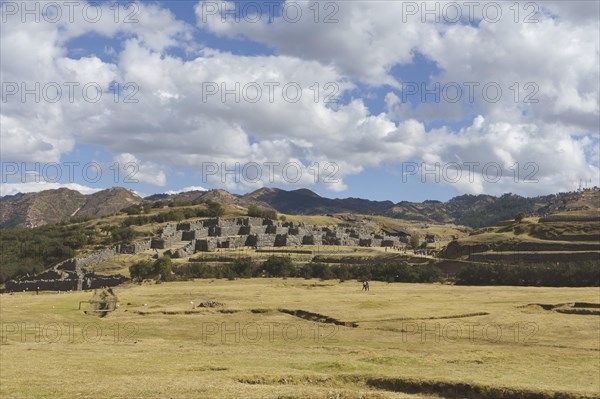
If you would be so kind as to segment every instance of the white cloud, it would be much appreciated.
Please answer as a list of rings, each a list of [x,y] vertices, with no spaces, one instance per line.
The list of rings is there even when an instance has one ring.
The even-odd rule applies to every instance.
[[[166,186],[166,175],[159,165],[152,162],[145,161],[141,161],[133,155],[129,153],[124,153],[114,157],[114,160],[123,175],[123,182],[128,183],[147,183],[158,186]]]
[[[200,186],[189,186],[178,190],[170,190],[165,192],[165,194],[173,195],[192,191],[207,191],[207,189]]]
[[[23,193],[38,192],[53,189],[66,188],[78,191],[83,194],[87,195],[92,194],[101,190],[100,188],[94,188],[74,183],[68,183],[64,184],[60,183],[54,183],[42,181],[37,182],[11,183],[4,183],[0,185],[0,196],[11,195],[19,193]]]
[[[72,24],[22,24],[15,18],[2,25],[2,82],[61,82],[98,83],[104,91],[99,102],[83,101],[80,88],[73,103],[64,94],[60,102],[21,102],[19,95],[2,104],[0,153],[4,161],[58,161],[78,143],[92,143],[108,149],[122,166],[131,162],[138,167],[134,179],[161,187],[167,184],[168,171],[178,167],[201,169],[209,162],[231,169],[237,164],[277,162],[272,183],[291,186],[319,184],[333,192],[347,189],[343,179],[376,165],[409,162],[496,162],[504,168],[535,162],[538,166],[539,183],[526,184],[507,178],[495,183],[486,182],[480,173],[471,181],[463,179],[453,184],[459,191],[473,193],[514,191],[525,195],[570,189],[574,180],[597,177],[598,93],[598,22],[583,12],[568,11],[557,1],[547,7],[561,18],[542,17],[537,24],[515,24],[507,7],[500,23],[448,24],[423,23],[415,17],[402,24],[402,2],[365,2],[358,5],[339,2],[338,24],[313,24],[310,13],[298,23],[222,23],[219,16],[209,16],[206,24],[199,19],[199,27],[227,37],[245,36],[275,48],[275,56],[243,56],[208,48],[199,49],[190,41],[191,28],[158,5],[142,4],[138,24],[88,23],[79,20]],[[500,102],[419,104],[415,107],[401,101],[399,90],[386,95],[386,111],[374,115],[357,92],[352,91],[353,99],[344,104],[326,104],[323,100],[332,87],[340,96],[366,84],[368,92],[385,84],[398,85],[390,71],[395,65],[411,63],[416,51],[424,55],[442,71],[435,79],[444,82],[497,82],[506,90]],[[77,59],[68,55],[68,40],[91,32],[119,40],[122,45],[105,49],[115,61],[109,62],[92,55]],[[539,104],[515,103],[509,88],[516,82],[537,84]],[[108,92],[108,86],[113,82],[133,82],[139,90],[130,104]],[[271,181],[234,181],[218,174],[205,182],[232,189],[257,188]],[[458,131],[449,127],[425,128],[427,123],[441,119],[459,120],[480,114],[470,126]],[[336,165],[335,181],[317,181],[309,169],[317,161],[320,178],[329,172],[324,164]],[[282,166],[291,162],[301,165],[302,176],[296,183],[285,177]],[[301,97],[296,103],[282,98],[283,85],[301,88]],[[173,45],[197,55],[185,60],[169,54],[166,49]],[[240,102],[230,94],[222,102],[220,88],[235,89],[238,82]],[[263,95],[256,101],[248,100],[255,93],[242,88],[260,87]],[[271,102],[268,85],[277,82]],[[220,90],[216,95],[206,95],[208,88]],[[574,7],[589,10],[590,5],[577,3]],[[312,2],[300,2],[306,10]]]
[[[375,85],[396,83],[389,73],[393,65],[410,63],[413,59],[413,49],[434,30],[433,26],[421,23],[418,19],[412,18],[402,23],[401,2],[342,2],[317,3],[308,0],[288,1],[291,8],[301,9],[301,17],[296,18],[291,10],[289,16],[280,15],[269,22],[268,15],[262,13],[259,21],[253,23],[254,17],[242,15],[239,21],[229,18],[223,21],[221,11],[234,9],[233,3],[226,1],[200,1],[196,7],[197,22],[199,26],[221,36],[234,37],[244,36],[272,47],[280,54],[318,61],[322,63],[335,65],[346,74]],[[215,13],[213,9],[214,4],[219,12]]]

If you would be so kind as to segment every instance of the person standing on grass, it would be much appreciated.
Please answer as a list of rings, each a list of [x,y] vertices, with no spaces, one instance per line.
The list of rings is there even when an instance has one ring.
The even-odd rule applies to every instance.
[[[36,295],[39,295],[40,289],[40,288],[38,285],[36,288]]]
[[[363,283],[363,289],[361,290],[368,291],[369,291],[369,283],[366,279]]]

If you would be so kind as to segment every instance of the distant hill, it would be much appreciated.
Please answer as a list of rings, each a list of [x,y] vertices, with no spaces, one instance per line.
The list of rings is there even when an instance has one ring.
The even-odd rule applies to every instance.
[[[0,228],[27,227],[34,227],[69,221],[72,217],[79,218],[91,218],[102,217],[116,214],[125,207],[143,202],[142,198],[124,188],[112,188],[89,195],[84,195],[77,191],[64,188],[41,191],[37,193],[18,194],[0,198]]]
[[[386,216],[398,219],[437,223],[452,223],[475,227],[493,226],[502,220],[511,219],[520,211],[528,215],[544,215],[567,211],[593,209],[600,208],[600,189],[596,188],[587,190],[530,198],[509,194],[498,197],[487,195],[462,195],[445,202],[438,201],[408,202],[375,201],[357,198],[335,199],[325,198],[307,189],[289,191],[273,188],[263,188],[244,195],[235,195],[224,190],[192,191],[175,194],[156,194],[143,199],[125,188],[113,188],[86,196],[74,190],[62,189],[0,197],[0,227],[32,227],[67,221],[72,217],[81,218],[110,216],[118,213],[121,209],[144,202],[184,203],[193,204],[210,201],[225,205],[246,208],[252,203],[281,213],[300,215],[321,215],[347,213]]]
[[[438,201],[410,202],[405,201],[395,204],[390,201],[374,201],[356,198],[338,199],[325,198],[307,189],[291,191],[264,188],[239,198],[237,203],[243,206],[252,203],[260,203],[281,213],[307,215],[350,213],[387,216],[399,219],[438,223],[452,223],[475,227],[492,226],[503,220],[512,219],[519,211],[531,215],[540,215],[575,210],[596,209],[600,207],[600,189],[596,189],[531,198],[527,198],[512,194],[506,194],[500,197],[485,195],[462,195],[445,202]]]
[[[8,198],[3,198],[0,202],[0,227],[35,227],[47,224],[58,223],[68,219],[81,207],[85,204],[86,196],[77,191],[64,188],[41,191],[37,193],[17,194]]]
[[[311,215],[341,213],[353,213],[383,215],[388,209],[394,205],[392,201],[374,201],[356,198],[338,199],[331,199],[322,197],[308,189],[302,189],[291,191],[286,191],[278,189],[261,189],[241,197],[243,202],[261,202],[282,213]]]
[[[502,220],[511,219],[520,211],[530,214],[536,213],[539,208],[550,199],[546,197],[527,198],[511,194],[506,194],[500,197],[496,197],[488,195],[464,195],[453,198],[447,202],[431,201],[426,201],[422,203],[401,202],[391,208],[386,215],[392,217],[411,220],[430,221],[445,223],[450,222],[475,227],[491,226]]]
[[[174,194],[155,194],[144,198],[145,201],[151,201],[153,202],[160,201],[168,203],[195,202],[202,202],[211,201],[218,202],[225,205],[230,205],[237,204],[239,196],[230,193],[225,190],[219,189],[214,190],[200,191],[196,190]]]
[[[105,190],[86,196],[86,200],[82,207],[73,215],[78,218],[85,218],[89,217],[96,218],[118,214],[123,208],[142,203],[143,199],[136,194],[126,189],[117,187]]]

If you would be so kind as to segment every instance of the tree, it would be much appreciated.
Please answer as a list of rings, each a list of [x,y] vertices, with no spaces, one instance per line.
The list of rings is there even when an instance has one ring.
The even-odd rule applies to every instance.
[[[525,216],[524,212],[518,212],[515,217],[514,219],[517,223],[521,223],[521,222],[525,217]]]
[[[147,260],[143,260],[135,263],[129,267],[129,271],[131,276],[133,280],[140,281],[150,276],[152,273],[153,266],[151,262]]]
[[[225,211],[225,210],[222,205],[213,201],[209,201],[208,200],[207,205],[209,216],[214,217],[220,217],[224,215]]]
[[[135,263],[128,268],[132,279],[139,281],[160,274],[162,281],[172,281],[172,263],[171,258],[167,256],[163,256],[152,262],[148,260],[142,260]]]
[[[278,216],[276,211],[262,208],[255,204],[252,204],[248,206],[248,216],[253,217],[257,217],[275,220],[277,220]]]
[[[248,216],[253,217],[262,217],[262,210],[255,204],[250,204],[248,207]]]
[[[293,275],[295,271],[295,268],[292,261],[290,257],[284,257],[270,256],[263,264],[263,269],[272,277],[288,277]]]
[[[232,269],[238,276],[243,278],[247,278],[255,276],[258,272],[258,265],[249,257],[244,257],[237,260],[233,262]]]
[[[267,219],[276,220],[277,220],[278,217],[276,211],[272,210],[263,210],[263,217]]]
[[[142,210],[142,206],[137,204],[121,209],[121,211],[119,212],[125,213],[128,215],[137,215],[141,214]]]
[[[164,256],[157,259],[154,263],[152,269],[153,273],[156,274],[160,273],[162,281],[172,281],[172,262],[170,256]]]
[[[412,249],[416,249],[419,247],[420,243],[420,235],[417,233],[413,233],[410,238],[410,244],[412,248]]]

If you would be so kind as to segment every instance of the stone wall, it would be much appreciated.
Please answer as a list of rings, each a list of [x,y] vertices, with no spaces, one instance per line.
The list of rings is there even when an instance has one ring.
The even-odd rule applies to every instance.
[[[185,231],[203,229],[204,227],[204,221],[195,221],[191,222],[178,223],[175,229]]]
[[[189,231],[182,231],[182,241],[191,241],[196,239],[196,234],[197,234],[196,230],[193,230]]]
[[[198,252],[211,252],[219,249],[247,247],[279,247],[309,245],[357,246],[370,247],[392,247],[401,245],[401,240],[397,237],[385,236],[350,227],[320,227],[294,222],[281,222],[268,219],[244,217],[229,219],[215,218],[198,221],[175,223],[169,223],[159,230],[157,237],[129,244],[124,244],[100,250],[83,257],[69,259],[56,266],[54,275],[47,274],[37,278],[34,284],[29,281],[14,281],[7,284],[7,288],[12,285],[13,289],[20,290],[39,284],[42,289],[46,287],[59,287],[63,290],[83,288],[116,285],[124,276],[118,276],[113,278],[96,276],[88,281],[83,268],[110,258],[118,253],[133,254],[152,249],[169,249],[166,254],[174,258],[187,258]],[[170,249],[176,242],[187,241],[183,247],[176,249]]]
[[[302,245],[322,245],[322,236],[314,234],[308,234],[303,236],[302,241]]]
[[[74,272],[65,272],[61,273],[54,270],[48,270],[37,275],[17,280],[11,280],[6,282],[6,291],[11,292],[36,291],[38,288],[43,291],[69,291],[81,289],[93,289],[105,287],[112,287],[120,284],[128,280],[125,276],[119,275],[97,275],[93,273],[88,273],[79,275]]]
[[[173,245],[174,243],[182,240],[183,231],[179,231],[175,230],[175,231],[169,234],[163,234],[160,238],[156,238],[152,239],[151,246],[152,249],[165,249]]]
[[[120,245],[120,251],[118,251],[122,254],[135,254],[147,250],[151,249],[151,245],[152,239],[142,241],[129,244],[124,244]]]
[[[170,250],[165,253],[167,255],[171,257],[172,258],[184,258],[192,256],[196,251],[196,240],[191,240],[190,242],[183,247],[176,250]]]
[[[302,245],[302,240],[303,236],[297,235],[287,234],[286,240],[288,246],[298,246]]]
[[[213,251],[217,248],[217,243],[215,239],[209,238],[207,239],[198,240],[197,239],[195,249],[196,247],[196,251],[204,252],[208,252]]]
[[[177,231],[177,224],[169,223],[159,230],[159,232],[158,232],[160,237],[167,236],[171,235]]]
[[[9,292],[36,291],[38,286],[42,291],[66,291],[77,290],[78,283],[78,279],[65,279],[63,280],[46,280],[24,281],[19,281],[11,280],[6,282],[6,291]]]
[[[217,243],[217,247],[220,248],[231,248],[229,249],[244,247],[246,242],[246,237],[242,236],[237,236],[239,237],[231,237],[224,239],[218,240]]]
[[[96,251],[86,256],[68,259],[64,261],[57,265],[57,269],[64,270],[77,271],[84,267],[86,267],[105,260],[110,258],[116,255],[120,251],[120,246],[116,246],[114,247],[108,248]]]
[[[91,279],[91,285],[88,289],[93,289],[107,287],[113,287],[123,283],[124,282],[130,280],[123,275],[119,275],[101,276],[97,275]]]

